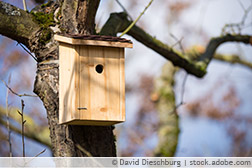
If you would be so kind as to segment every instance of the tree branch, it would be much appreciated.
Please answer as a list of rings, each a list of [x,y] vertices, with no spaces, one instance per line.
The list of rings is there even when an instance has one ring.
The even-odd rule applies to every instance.
[[[214,56],[214,54],[217,48],[222,44],[226,42],[241,42],[245,44],[251,44],[252,46],[252,36],[246,35],[233,35],[227,34],[227,35],[215,38],[212,38],[209,43],[207,47],[205,52],[199,57],[200,60],[206,63],[207,66],[211,60]]]
[[[205,53],[200,56],[200,60],[194,61],[186,57],[181,53],[170,47],[154,37],[153,37],[135,24],[127,34],[131,36],[146,46],[152,49],[161,55],[165,58],[169,60],[176,66],[178,66],[186,70],[190,74],[194,75],[198,77],[203,77],[206,73],[206,69],[218,46],[223,43],[228,42],[242,42],[246,44],[252,44],[252,40],[251,36],[245,35],[228,35],[212,39],[209,44],[207,48]],[[116,36],[117,33],[122,31],[129,26],[132,22],[127,19],[127,14],[123,13],[112,13],[100,32],[101,35],[109,35]]]
[[[24,133],[25,136],[50,148],[51,148],[51,143],[49,135],[49,131],[48,127],[42,127],[39,125],[37,125],[35,121],[30,117],[28,115],[24,115],[25,120],[27,121],[26,124],[26,130]],[[20,117],[17,113],[17,109],[12,108],[9,112],[10,115],[9,118],[19,123]],[[6,126],[7,126],[7,124],[3,119],[4,114],[5,116],[5,112],[4,108],[0,107],[0,124]],[[22,131],[13,125],[11,124],[9,125],[11,130],[21,135],[22,133]]]
[[[252,69],[252,63],[242,59],[239,56],[235,55],[227,55],[219,54],[215,54],[214,57],[214,59],[221,61],[226,62],[233,64],[240,64],[249,68]]]
[[[159,120],[160,118],[158,131],[159,141],[157,148],[155,150],[155,156],[162,157],[173,157],[176,151],[176,149],[178,141],[179,131],[180,133],[179,126],[179,117],[177,114],[175,102],[175,95],[173,89],[174,85],[175,85],[174,81],[174,77],[176,70],[174,66],[169,62],[167,62],[163,67],[161,76],[155,80],[155,89],[156,99],[156,104],[159,114]]]
[[[127,29],[125,29],[119,37],[121,37],[129,31],[138,21],[145,12],[149,7],[152,3],[154,1],[152,0],[151,0],[145,8],[136,19],[137,20],[135,20],[131,23]]]
[[[29,40],[31,40],[36,33],[40,30],[40,26],[36,23],[33,20],[31,15],[25,11],[16,7],[5,2],[0,2],[0,21],[1,19],[0,26],[0,34],[1,34],[19,42],[19,43],[23,43],[24,45],[29,46]]]

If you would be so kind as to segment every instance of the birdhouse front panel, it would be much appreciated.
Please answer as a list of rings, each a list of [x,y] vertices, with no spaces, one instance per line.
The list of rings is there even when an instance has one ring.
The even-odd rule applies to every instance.
[[[131,43],[127,42],[101,41],[102,40],[96,41],[81,39],[76,39],[57,35],[55,39],[59,41],[59,124],[90,125],[111,125],[125,121],[125,88],[124,65],[124,47],[132,47]]]

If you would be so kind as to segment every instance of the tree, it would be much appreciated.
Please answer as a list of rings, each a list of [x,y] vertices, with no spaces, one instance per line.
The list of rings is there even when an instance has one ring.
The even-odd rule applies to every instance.
[[[58,43],[54,41],[53,36],[57,31],[73,34],[96,34],[95,27],[95,17],[100,1],[98,0],[91,1],[83,0],[58,0],[56,1],[51,1],[36,8],[29,12],[23,10],[4,2],[0,2],[0,33],[16,41],[25,45],[31,52],[35,53],[37,63],[37,75],[34,87],[34,91],[42,100],[47,111],[48,121],[50,129],[50,134],[54,156],[88,156],[89,152],[93,156],[116,156],[115,141],[113,133],[113,126],[104,127],[82,126],[74,126],[58,125]],[[152,36],[136,25],[135,25],[126,33],[158,53],[165,58],[171,61],[174,65],[184,69],[190,74],[199,77],[203,77],[206,72],[206,68],[214,56],[225,61],[237,62],[251,67],[251,64],[244,63],[244,61],[237,57],[228,61],[223,55],[215,55],[215,52],[219,45],[226,42],[241,42],[247,44],[251,44],[252,39],[250,35],[233,34],[224,34],[223,36],[214,38],[210,41],[204,52],[197,52],[193,54],[184,54],[165,44],[159,40]],[[132,22],[128,18],[126,12],[122,13],[112,13],[106,23],[98,34],[116,36],[118,32],[124,31]],[[159,94],[168,100],[174,100],[173,93]],[[168,156],[163,152],[157,151],[157,156]],[[162,124],[166,125],[171,120],[164,120]],[[166,87],[160,84],[157,88]],[[172,85],[172,80],[170,80],[168,85]],[[165,97],[167,94],[171,94],[171,97]],[[175,131],[175,135],[177,136],[178,131]],[[166,108],[160,105],[161,109]],[[165,144],[168,140],[163,140]]]

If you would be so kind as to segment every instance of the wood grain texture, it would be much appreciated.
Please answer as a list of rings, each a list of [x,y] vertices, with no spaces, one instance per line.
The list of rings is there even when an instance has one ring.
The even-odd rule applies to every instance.
[[[55,35],[54,38],[56,40],[60,42],[62,42],[74,45],[83,45],[100,46],[114,47],[127,48],[133,48],[133,44],[132,43],[122,42],[103,41],[93,40],[78,39],[74,39],[72,38],[59,35]]]
[[[60,124],[72,119],[79,118],[78,114],[76,114],[76,110],[79,105],[79,101],[78,97],[79,93],[79,78],[78,80],[79,72],[79,67],[77,63],[79,57],[75,49],[73,46],[65,43],[60,43],[59,52],[59,83],[59,98],[60,96],[59,103],[59,122]]]
[[[59,97],[60,102],[59,121],[60,124],[82,125],[102,125],[104,126],[122,122],[125,120],[125,90],[124,67],[124,48],[96,46],[74,45],[60,42],[59,52],[60,72],[59,87],[60,92]],[[100,66],[101,72],[97,71],[96,66]]]
[[[121,120],[124,121],[125,121],[125,115],[126,117],[125,110],[125,60],[124,53],[125,55],[124,49],[119,49],[120,51],[119,50],[120,58],[120,114],[121,112],[120,116],[122,117]]]

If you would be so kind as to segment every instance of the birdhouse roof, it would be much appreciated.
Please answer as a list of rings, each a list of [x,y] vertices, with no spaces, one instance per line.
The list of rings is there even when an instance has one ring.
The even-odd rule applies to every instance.
[[[54,36],[54,39],[57,41],[74,45],[87,45],[100,46],[115,47],[128,48],[132,48],[133,46],[133,45],[131,41],[124,38],[117,37],[111,36],[90,35],[80,35],[64,34],[59,34]]]

